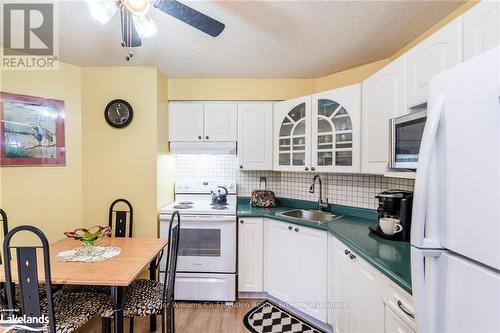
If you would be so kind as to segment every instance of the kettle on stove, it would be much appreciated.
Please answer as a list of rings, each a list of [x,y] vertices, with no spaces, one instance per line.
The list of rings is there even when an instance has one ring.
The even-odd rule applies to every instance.
[[[223,205],[227,203],[227,198],[228,190],[223,186],[218,186],[218,188],[220,188],[224,190],[224,193],[221,194],[221,190],[218,190],[218,194],[214,193],[216,192],[211,191],[212,200],[212,204],[217,205]]]

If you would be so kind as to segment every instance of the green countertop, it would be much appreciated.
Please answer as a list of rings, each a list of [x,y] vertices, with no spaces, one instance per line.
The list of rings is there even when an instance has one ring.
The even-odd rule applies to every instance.
[[[338,215],[344,215],[343,217],[322,225],[302,220],[284,217],[278,214],[284,211],[296,208],[307,209],[317,209],[317,203],[300,200],[282,198],[278,199],[279,207],[271,208],[257,208],[249,206],[249,198],[238,197],[237,217],[265,217],[322,230],[328,231],[388,277],[405,290],[411,294],[410,244],[406,242],[386,240],[370,233],[368,227],[377,223],[377,214],[375,210],[366,209],[335,205],[330,205],[331,211]]]

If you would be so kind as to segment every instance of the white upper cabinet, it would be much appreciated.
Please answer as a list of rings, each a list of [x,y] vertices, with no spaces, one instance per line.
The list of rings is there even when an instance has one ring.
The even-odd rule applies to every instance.
[[[462,17],[459,17],[454,20],[430,36],[412,49],[408,51],[407,55],[408,77],[408,106],[411,107],[422,104],[427,102],[429,81],[431,77],[462,62]]]
[[[496,46],[500,45],[500,1],[482,1],[463,14],[463,57],[464,61],[473,57]]]
[[[361,85],[357,84],[316,94],[312,96],[312,142],[311,171],[337,172],[360,172],[361,108]]]
[[[274,122],[274,169],[280,171],[309,171],[310,166],[311,128],[311,96],[306,96],[290,100],[275,103]]]
[[[388,165],[389,155],[389,119],[403,115],[408,112],[406,101],[406,55],[403,55],[380,70],[364,81],[362,85],[362,139],[361,162],[361,172],[369,174],[385,174]]]
[[[274,152],[274,169],[278,171],[307,171],[338,172],[360,172],[360,143],[361,135],[360,131],[361,113],[361,85],[357,84],[312,95],[275,103],[274,134],[275,139]]]
[[[169,102],[169,141],[237,141],[237,103],[217,102],[209,103],[199,102]]]
[[[169,141],[202,141],[204,134],[204,122],[203,103],[193,102],[169,102]]]
[[[238,103],[238,148],[239,168],[243,170],[273,170],[273,102],[255,102],[253,103]]]
[[[205,141],[237,141],[237,103],[204,103],[204,137]]]

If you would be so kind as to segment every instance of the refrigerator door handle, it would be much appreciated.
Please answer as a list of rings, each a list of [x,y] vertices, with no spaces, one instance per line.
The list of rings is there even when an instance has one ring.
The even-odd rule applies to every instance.
[[[433,151],[441,117],[445,106],[444,97],[441,93],[437,97],[432,108],[428,114],[428,116],[422,137],[415,183],[414,192],[411,234],[411,243],[420,248],[440,248],[439,239],[425,238],[425,230],[427,207],[428,199],[429,183],[428,179],[429,177]]]
[[[441,255],[442,251],[436,250],[426,250],[418,249],[412,246],[411,249],[411,267],[412,291],[415,314],[415,320],[418,332],[435,332],[434,326],[434,322],[431,317],[433,312],[432,307],[435,301],[428,299],[427,295],[437,295],[437,290],[429,291],[427,289],[433,286],[426,285],[425,274],[425,257],[431,257],[436,258]]]

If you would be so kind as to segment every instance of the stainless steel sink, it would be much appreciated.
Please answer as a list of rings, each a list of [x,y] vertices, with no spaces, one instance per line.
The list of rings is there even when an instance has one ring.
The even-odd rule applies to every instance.
[[[280,215],[285,217],[304,220],[320,224],[328,223],[329,222],[342,217],[342,216],[337,215],[317,210],[309,210],[296,209],[292,210],[286,211],[280,213]]]

